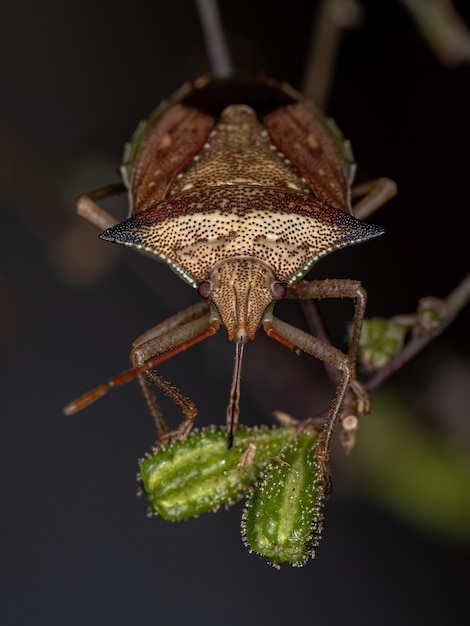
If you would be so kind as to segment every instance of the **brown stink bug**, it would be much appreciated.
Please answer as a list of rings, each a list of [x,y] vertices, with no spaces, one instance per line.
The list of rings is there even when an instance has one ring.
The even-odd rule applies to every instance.
[[[251,74],[217,79],[206,77],[187,84],[157,108],[146,122],[140,125],[126,149],[122,171],[123,182],[83,195],[77,202],[78,213],[104,231],[101,239],[130,246],[166,262],[176,273],[198,291],[203,300],[147,331],[134,342],[131,357],[133,368],[68,405],[65,413],[75,413],[114,387],[137,376],[156,424],[159,441],[187,437],[197,412],[194,404],[154,371],[160,363],[215,333],[222,323],[230,340],[235,342],[236,354],[227,420],[229,446],[238,421],[241,364],[244,346],[262,326],[268,335],[292,350],[304,351],[336,367],[341,373],[338,389],[316,446],[316,455],[326,476],[333,432],[348,396],[355,398],[358,412],[367,411],[367,396],[356,379],[355,363],[367,295],[358,280],[326,280],[309,282],[302,279],[320,258],[338,249],[382,235],[382,228],[360,221],[396,193],[394,183],[385,178],[360,187],[352,195],[364,197],[351,209],[351,188],[355,168],[349,146],[332,122],[324,118],[314,105],[287,85]],[[350,297],[355,307],[348,354],[272,316],[274,304],[284,297],[302,299]],[[130,218],[120,224],[96,204],[97,200],[129,189]],[[155,385],[181,408],[184,418],[177,430],[170,430],[159,408],[151,386]]]

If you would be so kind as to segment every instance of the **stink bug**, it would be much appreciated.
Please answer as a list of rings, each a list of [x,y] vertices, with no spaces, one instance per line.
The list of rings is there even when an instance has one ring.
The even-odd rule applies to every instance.
[[[160,363],[215,333],[221,324],[225,327],[228,339],[235,342],[236,354],[227,419],[228,444],[232,443],[239,413],[240,375],[244,345],[262,327],[269,336],[294,351],[304,351],[336,367],[341,373],[339,385],[316,447],[316,455],[326,479],[332,436],[348,395],[356,400],[358,413],[367,410],[367,395],[357,381],[355,365],[367,295],[358,280],[301,280],[321,257],[341,248],[382,235],[382,229],[356,218],[367,216],[396,192],[394,182],[384,178],[350,191],[355,169],[349,145],[334,124],[320,113],[313,104],[289,86],[254,74],[221,78],[204,77],[186,85],[158,107],[137,130],[125,150],[121,182],[80,197],[77,202],[78,213],[104,231],[101,239],[130,246],[167,263],[179,276],[197,290],[203,300],[150,329],[134,342],[131,354],[132,368],[66,406],[67,415],[83,408],[114,387],[137,376],[157,427],[159,442],[188,436],[197,411],[195,405],[154,371]],[[272,316],[274,304],[284,297],[302,299],[347,297],[355,300],[348,354]],[[95,201],[129,189],[130,217],[120,224]],[[181,408],[184,419],[178,428],[170,430],[159,408],[151,386],[155,385]],[[363,196],[356,206],[351,210],[351,196]]]

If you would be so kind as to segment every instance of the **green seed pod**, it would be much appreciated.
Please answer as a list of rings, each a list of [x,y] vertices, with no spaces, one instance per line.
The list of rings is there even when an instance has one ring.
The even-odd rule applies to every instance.
[[[382,318],[377,317],[363,320],[359,353],[359,361],[365,369],[372,372],[376,371],[385,365],[402,349],[407,329],[406,325]]]
[[[318,544],[322,527],[322,512],[323,494],[318,472],[318,464],[314,454],[317,433],[310,431],[303,431],[270,462],[250,496],[243,515],[242,528],[242,536],[247,547],[265,557],[270,564],[276,567],[285,562],[289,562],[294,566],[303,566],[310,556],[314,556],[314,547]]]
[[[294,438],[293,428],[265,428],[259,429],[240,427],[236,431],[232,447],[227,447],[227,435],[225,430],[205,430],[193,433],[184,441],[178,441],[154,452],[142,460],[140,466],[140,477],[143,490],[147,497],[152,512],[168,520],[176,521],[199,515],[204,512],[217,509],[222,504],[229,505],[238,500],[253,484],[272,456],[277,455],[284,445]]]

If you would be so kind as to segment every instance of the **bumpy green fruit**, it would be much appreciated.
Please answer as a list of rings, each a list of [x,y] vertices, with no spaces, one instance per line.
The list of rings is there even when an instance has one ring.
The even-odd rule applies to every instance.
[[[284,447],[277,457],[269,463],[251,494],[243,515],[242,534],[246,545],[252,550],[265,557],[270,564],[277,567],[286,561],[294,566],[301,566],[314,554],[313,549],[318,543],[322,527],[322,509],[323,495],[314,450],[318,434],[311,431],[304,431]]]
[[[407,329],[406,325],[395,322],[379,317],[364,319],[361,334],[359,354],[359,360],[362,366],[367,370],[373,372],[383,367],[402,349]]]
[[[294,438],[294,430],[288,427],[278,428],[251,428],[239,427],[236,432],[232,447],[228,448],[226,430],[205,430],[193,433],[184,441],[178,441],[154,452],[141,461],[140,470],[141,483],[152,511],[168,520],[180,520],[199,515],[203,512],[217,509],[221,504],[228,505],[234,503],[251,487],[268,463],[271,457],[279,453],[283,446]]]

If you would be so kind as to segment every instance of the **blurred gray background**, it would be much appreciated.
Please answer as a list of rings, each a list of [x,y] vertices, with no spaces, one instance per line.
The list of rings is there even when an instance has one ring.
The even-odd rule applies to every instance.
[[[140,120],[183,82],[210,70],[194,2],[86,1],[79,2],[5,2],[0,21],[0,199],[1,205],[0,330],[2,373],[0,540],[0,621],[4,626],[168,623],[217,624],[298,623],[378,625],[459,623],[467,604],[462,573],[468,572],[470,535],[469,460],[470,424],[468,307],[450,328],[372,397],[376,411],[362,421],[358,447],[347,459],[337,447],[333,464],[335,491],[326,506],[325,532],[315,560],[299,571],[288,566],[277,572],[243,547],[238,530],[242,505],[177,524],[147,517],[144,497],[136,498],[138,460],[154,444],[153,426],[136,383],[120,388],[76,416],[64,418],[61,408],[74,397],[129,367],[128,351],[134,337],[197,299],[197,295],[166,267],[96,239],[96,231],[73,214],[76,195],[116,180],[122,149]],[[311,276],[361,279],[369,293],[368,315],[390,316],[413,311],[422,296],[445,297],[468,271],[468,147],[470,143],[470,66],[443,66],[423,41],[417,28],[398,1],[366,2],[361,26],[344,34],[327,111],[351,141],[359,167],[358,182],[387,175],[398,181],[399,195],[370,220],[384,226],[387,235],[369,244],[341,251],[321,261]],[[222,17],[236,67],[258,69],[301,88],[315,1],[221,1]],[[273,423],[272,410],[281,409],[302,418],[324,407],[328,391],[321,366],[305,356],[296,358],[261,334],[246,352],[242,381],[241,420],[246,423]],[[224,423],[234,351],[223,332],[164,366],[161,371],[199,405],[198,424]],[[341,345],[352,308],[346,303],[329,303],[324,309],[333,338]],[[280,304],[276,313],[293,323],[304,324],[299,303]],[[118,200],[105,207],[125,217],[125,202]],[[171,423],[180,419],[175,408],[165,404]],[[455,5],[469,21],[468,2]]]

